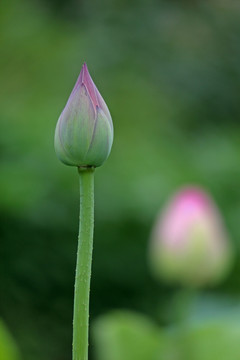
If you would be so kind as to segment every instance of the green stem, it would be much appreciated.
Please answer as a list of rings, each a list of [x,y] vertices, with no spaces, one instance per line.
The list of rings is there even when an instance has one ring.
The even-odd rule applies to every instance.
[[[94,168],[79,168],[80,184],[80,206],[79,227],[78,246],[75,285],[74,304],[73,327],[73,360],[88,360],[88,355],[89,317],[89,301],[90,289],[91,267],[92,260],[93,238],[94,216]]]

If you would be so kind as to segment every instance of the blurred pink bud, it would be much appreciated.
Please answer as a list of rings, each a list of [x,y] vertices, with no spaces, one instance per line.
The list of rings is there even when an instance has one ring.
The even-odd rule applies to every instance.
[[[178,192],[170,201],[157,220],[152,235],[150,247],[150,259],[152,268],[155,274],[171,282],[177,282],[193,286],[199,286],[220,281],[226,274],[232,262],[232,249],[220,215],[215,205],[209,196],[205,192],[198,188],[192,187],[187,187]]]

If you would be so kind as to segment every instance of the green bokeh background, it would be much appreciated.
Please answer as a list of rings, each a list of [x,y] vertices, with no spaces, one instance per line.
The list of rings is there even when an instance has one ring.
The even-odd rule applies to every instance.
[[[184,184],[199,184],[211,193],[222,213],[236,253],[235,264],[228,278],[216,288],[203,290],[203,295],[210,292],[214,307],[223,298],[238,303],[240,292],[239,259],[240,219],[240,173],[239,169],[240,149],[239,101],[240,85],[240,4],[233,0],[174,0],[163,1],[151,0],[91,0],[0,0],[0,160],[1,164],[0,181],[0,315],[16,342],[24,360],[70,360],[73,295],[73,287],[78,225],[78,178],[76,169],[62,165],[56,158],[53,147],[53,140],[55,125],[80,71],[82,63],[86,61],[93,79],[107,103],[113,117],[115,136],[112,152],[107,162],[96,171],[96,190],[94,256],[91,298],[91,323],[110,310],[123,308],[141,313],[162,327],[170,324],[174,315],[170,304],[180,289],[156,281],[152,278],[147,261],[148,238],[156,215],[173,191]],[[91,336],[90,354],[93,359],[94,347]]]

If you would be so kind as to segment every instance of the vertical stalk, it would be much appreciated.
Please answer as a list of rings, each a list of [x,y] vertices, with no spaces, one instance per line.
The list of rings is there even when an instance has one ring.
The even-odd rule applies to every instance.
[[[78,168],[80,180],[80,205],[79,228],[78,245],[77,258],[75,283],[74,304],[73,327],[73,360],[88,360],[88,348],[89,326],[89,306],[90,284],[92,259],[93,239],[94,213],[94,168]]]

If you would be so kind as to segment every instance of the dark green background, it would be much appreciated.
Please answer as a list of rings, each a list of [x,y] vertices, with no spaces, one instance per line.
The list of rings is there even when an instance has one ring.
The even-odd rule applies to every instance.
[[[206,188],[213,196],[222,213],[236,253],[235,265],[226,281],[217,288],[203,290],[215,294],[215,299],[226,297],[238,300],[240,291],[239,261],[240,213],[240,127],[239,123],[240,65],[240,4],[235,0],[179,1],[138,0],[133,1],[113,0],[94,1],[38,0],[0,0],[0,159],[1,163],[0,184],[0,206],[1,226],[0,249],[0,314],[18,343],[24,360],[69,360],[71,356],[71,335],[74,274],[78,225],[78,178],[76,169],[62,165],[55,156],[53,142],[55,125],[80,71],[83,61],[87,62],[91,75],[107,103],[113,117],[115,136],[112,152],[107,162],[96,171],[96,190],[94,255],[91,297],[91,321],[111,309],[120,308],[133,309],[148,315],[160,324],[166,325],[172,317],[169,305],[178,289],[156,282],[151,276],[147,262],[148,239],[155,216],[173,191],[185,184],[197,184]]]

